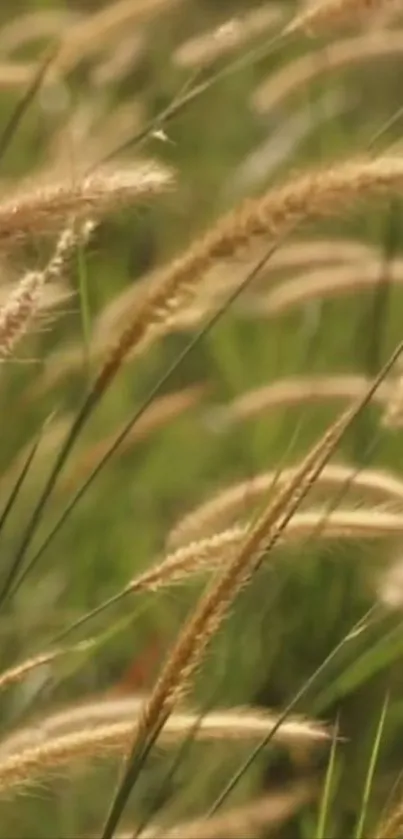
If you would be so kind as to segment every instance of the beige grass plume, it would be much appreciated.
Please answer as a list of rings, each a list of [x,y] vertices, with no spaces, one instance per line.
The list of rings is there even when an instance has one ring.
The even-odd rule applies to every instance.
[[[259,84],[252,97],[252,104],[259,114],[267,114],[276,108],[284,107],[286,99],[301,90],[306,90],[310,83],[318,76],[344,67],[386,58],[399,58],[403,50],[403,31],[399,30],[395,31],[388,30],[372,32],[368,34],[342,40],[316,51],[314,55],[304,55],[285,65]]]
[[[340,239],[313,239],[305,241],[288,242],[272,255],[267,270],[263,269],[261,278],[257,277],[253,283],[253,289],[281,279],[286,271],[302,266],[326,266],[331,265],[350,266],[370,263],[371,258],[375,263],[376,251],[364,242]],[[105,340],[105,334],[114,334],[123,328],[127,317],[127,312],[143,302],[145,294],[150,287],[150,276],[132,283],[109,302],[95,320],[92,338],[91,356],[97,355]],[[205,275],[200,293],[202,300],[220,297],[242,282],[247,272],[252,270],[255,264],[264,257],[265,246],[260,243],[256,247],[251,246],[243,259],[240,253],[235,259],[227,261],[225,265],[219,262],[212,265]]]
[[[312,799],[316,792],[315,787],[311,784],[302,782],[268,794],[261,798],[210,817],[197,819],[173,826],[160,827],[151,825],[139,834],[139,839],[191,839],[237,839],[248,839],[262,835],[267,836],[266,831],[280,826],[296,813],[301,807]],[[120,835],[118,839],[132,839],[133,832]]]
[[[267,493],[276,491],[278,486],[288,480],[299,466],[284,469],[280,471],[270,471],[259,474],[252,478],[232,485],[218,492],[206,501],[185,515],[171,531],[168,537],[168,545],[173,546],[184,546],[192,540],[200,539],[224,527],[239,516],[249,512]],[[347,486],[349,491],[358,490],[379,500],[388,501],[403,502],[403,481],[392,473],[373,469],[364,469],[358,472],[356,467],[345,464],[330,464],[324,468],[315,485],[315,489],[324,490]]]
[[[43,290],[46,284],[59,280],[67,261],[80,240],[86,241],[91,234],[94,225],[92,221],[81,225],[77,233],[74,227],[68,227],[61,234],[49,263],[43,270],[30,272],[23,277],[0,309],[0,358],[4,360],[10,356],[20,338],[27,332],[29,326],[38,310]]]
[[[247,300],[247,309],[255,314],[273,318],[288,313],[298,306],[302,306],[312,300],[334,299],[347,294],[361,293],[374,288],[380,281],[380,260],[374,260],[353,265],[346,265],[314,270],[281,283],[266,293],[259,293]],[[403,260],[398,260],[388,265],[387,282],[400,287],[403,283]]]
[[[39,668],[47,665],[51,663],[63,653],[60,650],[56,650],[45,653],[38,654],[38,655],[28,659],[20,664],[7,669],[0,673],[0,691],[10,686],[23,680],[26,675]]]
[[[135,201],[142,201],[169,188],[172,184],[172,174],[170,170],[155,164],[148,164],[100,169],[94,173],[73,181],[64,181],[39,184],[26,191],[21,191],[0,202],[0,246],[12,245],[22,237],[45,232],[65,222],[66,218],[88,216],[96,218],[122,205]]]
[[[228,564],[235,549],[240,548],[248,533],[248,524],[237,524],[225,529],[192,541],[178,548],[132,580],[122,592],[122,595],[130,592],[155,591],[166,586],[187,581],[189,577],[221,568]],[[278,543],[280,545],[292,543],[315,534],[315,539],[380,539],[401,537],[403,533],[403,513],[390,512],[379,507],[341,508],[331,511],[324,505],[296,513],[288,523]]]
[[[261,36],[264,31],[278,24],[284,16],[284,9],[271,1],[270,5],[254,8],[241,16],[230,19],[220,26],[212,31],[193,37],[185,42],[174,52],[173,59],[179,66],[188,68],[197,67],[201,64],[210,62],[244,45],[249,40]]]
[[[353,203],[363,199],[397,192],[403,184],[403,158],[386,156],[371,160],[365,159],[345,162],[328,169],[311,171],[295,177],[284,185],[273,189],[260,198],[248,200],[238,209],[228,214],[170,265],[162,269],[151,284],[148,292],[127,319],[127,325],[110,350],[93,386],[93,393],[102,394],[129,353],[146,341],[159,336],[169,329],[172,317],[189,302],[197,293],[201,278],[214,262],[230,258],[258,238],[265,237],[275,242],[292,227],[306,219],[325,217],[350,207]]]
[[[128,700],[122,709],[122,701],[101,703],[99,707],[82,707],[80,724],[80,708],[71,710],[71,725],[69,730],[68,710],[54,719],[50,718],[32,728],[15,732],[0,748],[0,792],[26,784],[58,767],[66,766],[70,767],[73,762],[126,753],[133,729],[133,717],[138,716],[141,703],[137,700]],[[272,730],[278,721],[278,717],[269,713],[234,709],[233,711],[213,712],[202,717],[195,713],[183,712],[172,715],[164,728],[163,741],[166,745],[175,744],[182,735],[196,731],[196,738],[203,741],[214,741],[219,740],[241,742],[259,739]],[[310,745],[329,741],[330,733],[316,723],[295,718],[287,721],[275,734],[277,742],[287,745],[294,745],[301,742]],[[110,707],[102,710],[102,703]]]
[[[243,393],[238,396],[227,405],[213,408],[206,417],[206,421],[210,427],[218,432],[227,430],[234,423],[247,420],[257,416],[268,409],[296,406],[306,403],[317,403],[322,404],[328,401],[347,401],[359,397],[364,394],[371,383],[366,377],[357,375],[341,375],[333,374],[328,376],[317,376],[280,379],[271,383]],[[384,407],[390,398],[392,386],[385,381],[377,390],[374,396],[374,401]]]
[[[370,398],[396,361],[403,348],[402,344],[396,350],[363,398],[354,403],[325,433],[309,453],[294,477],[279,490],[247,535],[243,543],[200,599],[180,634],[170,653],[145,709],[143,716],[135,730],[135,742],[147,743],[149,735],[166,715],[171,713],[176,703],[189,688],[191,680],[213,635],[217,632],[237,594],[250,579],[261,560],[262,551],[270,552],[281,537],[301,502],[323,469],[346,430],[362,407]],[[112,810],[106,831],[110,836],[116,814]]]
[[[382,12],[385,5],[385,0],[316,0],[307,4],[307,8],[297,15],[285,29],[283,34],[289,34],[294,32],[303,31],[310,35],[320,34],[324,32],[333,32],[335,27],[346,23],[350,24],[356,21],[367,23],[370,15],[375,13]]]

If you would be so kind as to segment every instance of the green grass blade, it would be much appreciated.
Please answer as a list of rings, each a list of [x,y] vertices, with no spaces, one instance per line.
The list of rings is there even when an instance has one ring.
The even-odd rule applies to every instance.
[[[363,797],[360,811],[354,836],[357,839],[361,839],[364,835],[364,827],[367,814],[369,801],[372,789],[376,767],[380,749],[390,697],[386,694],[381,711],[368,766],[368,769],[365,781],[363,793]]]
[[[332,744],[329,757],[321,801],[317,825],[317,829],[315,835],[315,839],[326,839],[326,830],[334,783],[336,763],[336,754],[338,741],[339,727],[339,721],[337,719],[333,732]]]

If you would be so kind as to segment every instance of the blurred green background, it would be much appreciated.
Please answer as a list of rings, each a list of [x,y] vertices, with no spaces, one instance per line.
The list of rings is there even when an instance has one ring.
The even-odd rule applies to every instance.
[[[138,12],[95,42],[90,37],[60,76],[45,83],[27,110],[0,162],[3,190],[50,170],[68,177],[107,156],[189,89],[251,50],[256,59],[212,85],[169,123],[157,124],[141,145],[130,144],[110,161],[115,165],[150,156],[175,168],[176,187],[166,195],[101,221],[83,259],[74,264],[66,281],[71,295],[42,320],[1,373],[3,500],[44,419],[54,412],[25,486],[2,538],[2,566],[6,571],[69,420],[74,416],[97,365],[91,339],[101,314],[124,290],[185,247],[196,234],[247,195],[259,194],[301,168],[343,158],[360,152],[401,104],[400,52],[331,69],[327,68],[325,46],[358,35],[354,29],[311,40],[303,37],[257,61],[257,54],[294,11],[290,4],[253,4],[253,11],[273,11],[273,19],[233,49],[231,39],[245,28],[250,2],[186,0],[155,4],[155,11],[138,0]],[[371,377],[402,335],[402,291],[388,280],[390,265],[400,254],[401,202],[397,199],[349,208],[334,220],[305,226],[294,240],[339,239],[366,243],[379,267],[379,281],[363,292],[313,300],[273,319],[239,302],[225,314],[162,388],[166,394],[200,384],[206,387],[196,404],[140,437],[112,459],[85,495],[0,619],[3,668],[45,648],[60,630],[113,594],[162,553],[169,529],[189,510],[228,484],[298,460],[334,416],[339,403],[272,408],[221,431],[215,422],[214,406],[228,404],[238,395],[283,377],[356,373]],[[216,638],[194,689],[195,701],[225,706],[259,703],[279,711],[379,597],[383,571],[399,556],[400,540],[322,540],[314,535],[291,549],[279,548],[237,602],[223,632]],[[344,646],[297,707],[298,712],[339,723],[346,741],[338,748],[334,795],[328,818],[328,836],[353,835],[375,732],[386,690],[391,696],[369,815],[375,821],[402,766],[401,614],[398,608],[381,610],[379,618]],[[74,639],[99,637],[95,650],[53,667],[51,684],[30,708],[44,674],[36,672],[2,697],[1,721],[5,733],[25,716],[68,702],[149,688],[158,667],[205,581],[127,599],[75,633]],[[1,802],[1,835],[31,837],[96,835],[117,773],[116,764],[95,764],[50,780],[26,795]],[[34,541],[38,546],[86,474],[86,457],[118,430],[189,341],[195,329],[177,329],[139,357],[127,363],[81,437]],[[48,46],[100,19],[100,2],[21,2],[0,4],[0,117],[5,127],[25,87],[6,83],[8,64],[35,67]],[[165,791],[170,813],[177,818],[204,812],[245,755],[245,748],[193,744]],[[348,463],[402,472],[401,432],[381,426],[379,408],[370,407],[347,435],[340,458]],[[245,775],[227,804],[302,777],[323,777],[328,757],[326,750],[315,757],[270,749]],[[317,60],[317,73],[266,113],[256,111],[253,95],[261,81],[286,70],[302,55]],[[134,797],[126,821],[159,809],[161,779],[174,755],[156,748]],[[7,280],[45,262],[52,240],[37,238],[4,255],[3,275]],[[210,31],[206,42],[225,45],[221,55],[185,62],[185,43]],[[316,803],[284,829],[284,836],[313,837],[317,815]],[[32,37],[34,11],[60,15],[44,34]],[[294,276],[292,269],[286,274],[267,271],[259,289]],[[399,123],[377,144],[380,152],[399,139]],[[378,20],[371,34],[380,38],[386,21]],[[389,24],[395,35],[402,34],[398,16]]]

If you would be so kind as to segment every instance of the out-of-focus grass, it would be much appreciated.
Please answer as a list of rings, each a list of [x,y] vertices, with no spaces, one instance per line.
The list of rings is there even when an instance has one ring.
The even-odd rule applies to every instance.
[[[202,404],[149,435],[108,465],[66,523],[1,619],[1,660],[3,667],[42,648],[68,624],[112,594],[162,551],[166,535],[179,516],[223,485],[297,459],[335,413],[333,407],[303,407],[267,412],[222,434],[209,425],[209,407],[278,377],[335,370],[373,373],[401,335],[402,290],[389,287],[384,308],[376,309],[378,290],[318,303],[275,320],[253,320],[228,312],[171,378],[169,390],[204,381],[209,387]],[[280,165],[244,191],[258,192],[300,165],[346,156],[361,150],[400,103],[397,59],[321,75],[269,118],[254,114],[250,95],[261,78],[316,45],[302,39],[298,44],[215,85],[166,127],[166,137],[149,136],[141,151],[174,165],[179,176],[176,190],[143,210],[125,211],[102,223],[87,254],[72,271],[74,297],[22,347],[23,360],[2,366],[0,388],[3,419],[0,460],[5,476],[23,446],[32,441],[43,419],[56,407],[60,419],[78,409],[93,365],[88,343],[98,313],[122,290],[179,250],[197,231],[232,204],[244,160],[302,106],[313,113],[324,92],[347,99],[346,109],[315,126]],[[280,549],[241,597],[199,676],[195,693],[201,703],[215,697],[223,705],[259,701],[281,709],[377,599],[377,574],[401,548],[385,543],[322,542],[315,537],[291,550]],[[368,825],[387,796],[390,783],[401,768],[402,690],[400,671],[401,619],[399,612],[384,615],[345,644],[297,709],[333,720],[338,714],[340,731],[348,740],[337,746],[337,783],[329,817],[335,835],[354,835],[373,734],[387,685],[390,698],[368,812]],[[107,118],[123,104],[142,107],[145,119],[158,115],[192,76],[173,64],[174,49],[196,31],[225,22],[250,4],[187,1],[146,25],[146,49],[119,80],[96,86],[93,62],[83,61],[53,95],[45,88],[30,107],[0,165],[3,180],[31,174],[48,162],[52,140],[78,108],[99,108],[101,116],[89,136],[96,141]],[[155,647],[161,660],[200,590],[200,581],[155,595],[133,596],[86,627],[85,633],[102,633],[102,643],[61,676],[37,709],[52,701],[73,700],[113,690],[132,666],[132,690],[148,689],[156,670]],[[100,808],[115,783],[116,769],[99,766],[54,780],[31,795],[1,803],[2,836],[88,836],[102,820]],[[138,360],[129,362],[94,416],[70,461],[77,462],[89,447],[119,427],[189,340],[185,332],[167,337]],[[169,813],[183,817],[207,809],[244,756],[238,750],[195,744],[169,784]],[[340,235],[369,241],[379,248],[379,261],[399,253],[400,201],[390,207],[364,207],[329,222],[307,228],[307,235]],[[343,453],[350,460],[402,471],[400,433],[380,429],[375,408],[348,434]],[[299,752],[286,757],[273,748],[243,777],[242,790],[326,771],[328,753],[315,760]],[[7,568],[52,459],[44,444],[2,539],[2,567]],[[131,815],[150,808],[166,770],[167,757],[157,749],[143,775]],[[40,684],[35,675],[1,699],[4,730],[17,720]],[[47,387],[47,369],[68,345],[82,346],[82,363]],[[35,540],[38,546],[76,487],[61,482]],[[48,243],[33,240],[9,259],[14,272],[45,257]],[[73,176],[81,144],[66,130],[61,144]],[[292,824],[293,835],[305,837],[316,820],[314,809]],[[6,121],[16,101],[16,91],[0,91],[0,118]],[[83,13],[100,5],[75,2],[68,6]],[[24,9],[2,8],[4,23]],[[36,2],[23,8],[58,8],[58,3]],[[17,54],[22,59],[39,53],[31,45]],[[130,160],[140,150],[128,149],[124,156]],[[375,361],[371,353],[381,335]]]

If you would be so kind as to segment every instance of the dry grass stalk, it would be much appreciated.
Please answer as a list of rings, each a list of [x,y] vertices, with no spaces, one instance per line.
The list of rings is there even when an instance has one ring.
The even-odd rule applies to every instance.
[[[253,313],[271,317],[286,314],[291,310],[312,300],[334,298],[347,294],[353,294],[372,289],[380,283],[381,271],[380,262],[375,260],[370,262],[353,265],[338,266],[334,268],[315,270],[309,273],[282,283],[264,295],[260,294],[248,300],[248,307]],[[403,261],[399,260],[388,265],[387,282],[395,285],[403,285]]]
[[[281,6],[271,3],[266,7],[262,6],[251,10],[243,15],[229,20],[214,30],[192,38],[181,45],[174,54],[173,59],[179,66],[187,68],[197,67],[201,64],[209,63],[244,45],[248,40],[261,36],[265,30],[277,25],[284,16],[284,11]]]
[[[0,673],[0,690],[3,690],[11,685],[21,681],[30,673],[34,670],[51,663],[57,658],[64,654],[65,650],[55,650],[47,653],[43,653],[28,659],[20,664],[12,667]]]
[[[308,4],[307,8],[297,15],[285,29],[284,34],[303,31],[310,35],[320,34],[324,32],[332,32],[336,26],[357,21],[367,23],[370,14],[379,13],[385,5],[384,0],[317,0]]]
[[[23,277],[0,309],[0,358],[4,359],[9,357],[20,339],[27,331],[30,324],[37,313],[44,288],[47,284],[59,280],[67,261],[80,240],[86,241],[93,230],[93,222],[87,222],[76,231],[73,227],[68,227],[61,233],[53,255],[48,264],[42,271],[30,272]]]
[[[14,741],[16,752],[8,751],[6,740],[4,756],[0,756],[0,790],[8,790],[14,787],[24,785],[58,766],[70,766],[73,761],[92,759],[96,757],[106,757],[112,753],[125,753],[133,730],[133,717],[139,713],[139,703],[131,701],[131,712],[126,711],[128,719],[100,724],[85,724],[85,711],[82,726],[62,734],[57,734],[57,727],[52,727],[56,734],[46,734],[41,742],[40,726],[37,733],[33,727],[29,733],[22,731],[18,749],[18,738]],[[259,739],[272,730],[278,719],[274,715],[236,710],[232,712],[219,712],[208,714],[201,720],[196,736],[203,741],[230,740],[238,741]],[[275,735],[279,743],[293,744],[301,742],[312,744],[329,741],[330,733],[316,724],[295,719],[284,724]],[[176,743],[179,737],[196,729],[199,716],[193,713],[179,713],[171,716],[163,730],[163,742],[168,745]],[[64,714],[63,726],[67,724],[67,714]],[[34,744],[38,735],[40,742]],[[77,724],[77,712],[74,719]]]
[[[348,161],[330,169],[305,173],[258,199],[251,199],[219,221],[213,229],[198,240],[180,257],[157,275],[149,291],[127,319],[127,325],[110,350],[93,386],[93,392],[100,395],[107,388],[125,359],[136,348],[170,330],[173,317],[192,300],[197,291],[200,279],[214,262],[234,257],[237,252],[257,238],[265,236],[275,240],[289,231],[291,227],[304,220],[330,215],[365,197],[396,192],[403,182],[403,159],[396,157],[381,157],[374,160]]]
[[[209,818],[202,818],[170,827],[150,826],[140,833],[139,839],[191,839],[237,839],[248,839],[262,834],[266,836],[266,831],[280,826],[314,797],[316,791],[314,786],[306,783],[299,783],[277,792],[270,793],[259,799],[226,811]]]
[[[253,288],[278,279],[289,269],[308,264],[311,267],[317,264],[328,265],[334,262],[343,264],[367,262],[376,256],[374,249],[363,243],[346,240],[317,239],[319,240],[292,242],[283,246],[271,257],[267,270],[262,270],[262,277],[257,277],[253,284]],[[151,288],[150,277],[146,277],[131,284],[124,291],[112,299],[98,317],[94,325],[92,340],[92,356],[103,346],[106,334],[113,334],[123,328],[128,312],[141,302],[144,294]],[[245,259],[241,253],[237,259],[223,265],[219,263],[211,267],[206,273],[200,295],[203,301],[221,297],[241,282],[245,275],[264,255],[265,247],[260,245],[248,248]]]
[[[207,418],[209,425],[217,431],[225,431],[234,423],[252,418],[271,408],[281,408],[308,403],[317,403],[321,404],[328,400],[347,400],[358,398],[364,394],[371,383],[366,377],[357,375],[340,375],[322,376],[318,376],[281,379],[272,383],[244,393],[237,397],[228,405],[212,409]],[[374,395],[374,400],[382,406],[390,399],[392,386],[388,383],[383,383]]]
[[[146,591],[156,591],[162,587],[185,581],[194,575],[224,567],[230,561],[233,551],[240,546],[247,536],[249,528],[247,524],[243,525],[237,524],[178,548],[148,570],[134,578],[123,591],[124,593]],[[308,537],[315,533],[315,539],[375,539],[400,537],[403,533],[403,514],[386,511],[378,507],[365,507],[360,509],[342,508],[329,512],[328,507],[323,506],[295,514],[287,525],[278,543],[282,545]]]
[[[21,237],[45,232],[64,221],[69,216],[81,217],[87,215],[97,218],[106,212],[133,201],[141,201],[169,188],[172,184],[172,172],[156,164],[150,163],[142,165],[137,165],[100,170],[75,182],[69,181],[44,184],[13,196],[0,203],[0,245],[14,244]]]
[[[165,335],[171,331],[191,329],[227,296],[229,292],[240,284],[248,272],[252,271],[259,258],[263,258],[264,248],[252,248],[253,256],[246,259],[230,260],[228,265],[213,265],[206,273],[198,297],[198,302],[188,305],[169,319],[162,331]],[[340,250],[334,241],[327,248],[326,241],[318,241],[317,250],[314,243],[302,243],[289,246],[274,254],[266,271],[251,284],[250,289],[259,289],[269,282],[277,281],[288,268],[301,265],[338,262],[342,265],[346,263],[346,274],[350,263],[357,265],[357,272],[366,256],[369,260],[371,249],[356,243],[344,243],[341,239]],[[105,340],[105,334],[117,335],[124,326],[128,311],[133,310],[137,304],[141,304],[145,294],[150,287],[150,278],[146,277],[125,290],[107,305],[94,324],[91,348],[92,356],[97,358],[102,350]],[[266,310],[266,298],[261,294],[255,295],[251,293],[245,294],[241,304],[234,303],[233,310],[255,315],[261,303],[263,314]],[[71,370],[76,362],[72,354],[71,359]]]
[[[185,545],[191,541],[202,538],[223,527],[227,527],[232,520],[246,513],[270,491],[275,491],[277,487],[289,479],[295,472],[295,466],[281,471],[271,471],[262,473],[251,479],[240,482],[221,490],[208,500],[186,514],[171,531],[168,538],[168,545],[175,547]],[[315,485],[315,489],[339,488],[347,485],[349,490],[360,490],[379,500],[403,502],[403,481],[391,473],[373,469],[364,469],[358,472],[356,467],[342,464],[330,464],[324,468]]]
[[[193,541],[179,548],[155,564],[151,568],[137,576],[128,585],[124,591],[136,592],[147,590],[156,591],[161,587],[182,581],[192,575],[205,572],[205,570],[220,567],[225,559],[231,555],[231,550],[240,545],[247,532],[247,527],[237,525],[199,540]]]
[[[315,51],[315,54],[301,57],[286,65],[260,84],[254,93],[252,99],[253,106],[260,113],[268,113],[273,109],[283,105],[287,98],[301,89],[306,89],[310,82],[320,75],[347,66],[378,59],[399,57],[403,49],[403,31],[380,30],[364,35],[339,41],[320,50]]]
[[[172,711],[176,703],[189,689],[191,680],[201,661],[209,643],[218,630],[237,594],[249,581],[261,560],[263,551],[269,553],[284,533],[285,528],[323,469],[346,430],[362,407],[372,396],[399,356],[401,350],[400,346],[395,352],[365,395],[344,412],[324,434],[305,459],[301,467],[289,482],[280,488],[274,499],[268,505],[256,523],[249,531],[243,543],[200,599],[171,650],[135,732],[135,742],[146,743],[149,735]]]

